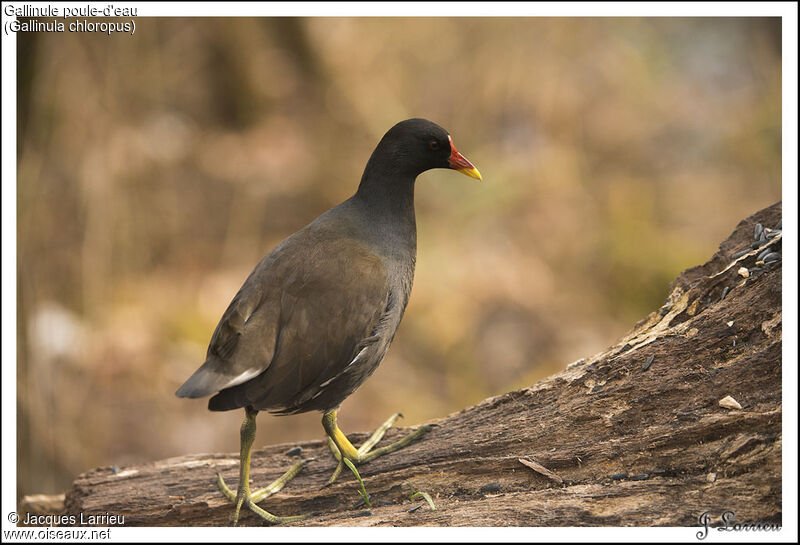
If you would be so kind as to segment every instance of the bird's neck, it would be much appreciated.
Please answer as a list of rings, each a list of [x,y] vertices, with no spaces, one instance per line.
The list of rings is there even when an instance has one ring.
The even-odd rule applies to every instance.
[[[351,200],[361,211],[369,226],[367,238],[378,242],[376,246],[384,254],[399,263],[411,264],[406,272],[413,277],[413,265],[416,254],[416,225],[414,203],[414,184],[416,176],[409,176],[405,178],[398,178],[396,172],[394,178],[385,176],[371,177],[365,172],[358,190]]]
[[[382,218],[388,221],[415,226],[414,190],[416,175],[399,175],[395,173],[380,173],[367,169],[364,174],[354,198],[358,200],[378,219]]]

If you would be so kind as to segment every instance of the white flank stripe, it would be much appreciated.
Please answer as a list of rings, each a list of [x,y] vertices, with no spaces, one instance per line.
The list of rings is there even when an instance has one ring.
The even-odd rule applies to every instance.
[[[361,350],[351,362],[347,365],[343,371],[337,374],[333,377],[320,384],[319,387],[320,389],[323,388],[329,384],[343,373],[352,365],[353,365],[366,350],[369,347],[365,347],[361,349]],[[314,397],[319,394],[318,392]]]
[[[356,356],[347,366],[345,369],[349,368],[350,366],[354,364],[367,349],[369,347],[365,347],[361,349],[361,350]]]

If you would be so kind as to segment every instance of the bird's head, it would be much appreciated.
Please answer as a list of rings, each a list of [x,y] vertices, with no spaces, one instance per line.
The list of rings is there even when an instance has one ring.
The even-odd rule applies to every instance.
[[[482,181],[481,175],[475,166],[457,150],[450,135],[441,126],[425,119],[415,118],[399,122],[387,132],[375,150],[375,155],[399,169],[415,176],[433,168],[450,168]]]

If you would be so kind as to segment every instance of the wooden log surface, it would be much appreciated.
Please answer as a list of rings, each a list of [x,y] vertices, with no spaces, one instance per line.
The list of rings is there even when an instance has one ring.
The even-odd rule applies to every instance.
[[[739,522],[781,522],[782,391],[781,386],[782,311],[781,260],[756,267],[757,258],[767,246],[780,253],[783,236],[778,232],[743,256],[732,256],[754,242],[754,225],[776,228],[782,215],[780,202],[741,222],[708,263],[688,270],[672,283],[669,299],[608,351],[571,364],[566,370],[526,388],[494,397],[442,419],[424,438],[401,451],[377,459],[359,467],[373,504],[370,509],[358,504],[357,483],[347,469],[333,486],[322,487],[336,465],[323,441],[301,442],[302,456],[314,458],[286,488],[260,505],[278,516],[314,512],[314,516],[293,525],[571,526],[602,525],[653,526],[693,526],[702,512],[710,511],[714,517],[729,509]],[[234,489],[238,478],[238,454],[187,455],[133,467],[99,467],[79,476],[66,497],[66,514],[124,514],[126,525],[228,525],[233,507],[216,489],[215,476],[218,470]],[[300,459],[286,454],[295,444],[282,444],[254,451],[251,474],[254,489],[270,482]],[[410,500],[412,490],[428,492],[436,506],[432,511],[422,499]],[[263,521],[245,509],[240,523],[261,526]],[[391,429],[381,445],[405,435],[409,429]],[[742,409],[722,407],[719,402],[730,395]],[[350,435],[356,446],[367,437],[364,433]]]

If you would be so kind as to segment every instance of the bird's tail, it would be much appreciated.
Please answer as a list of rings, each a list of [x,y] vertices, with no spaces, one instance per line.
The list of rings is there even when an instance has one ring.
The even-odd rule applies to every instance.
[[[196,370],[192,376],[177,390],[175,396],[183,398],[199,398],[209,396],[222,390],[242,383],[261,373],[262,369],[251,369],[232,373],[230,364],[214,356],[209,356],[202,366]]]

